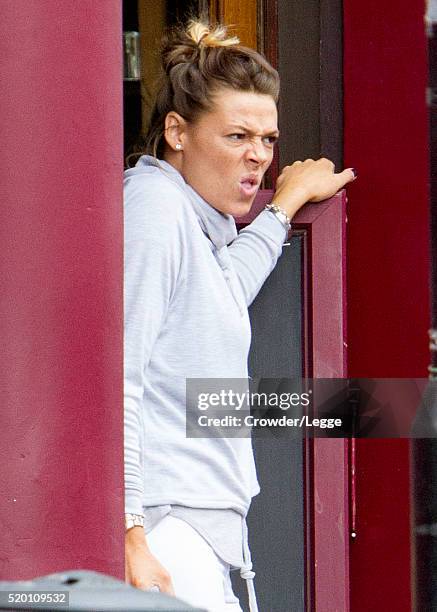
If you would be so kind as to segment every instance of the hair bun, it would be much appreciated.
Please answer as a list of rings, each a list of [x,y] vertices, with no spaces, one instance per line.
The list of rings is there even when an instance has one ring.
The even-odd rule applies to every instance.
[[[226,27],[222,25],[218,25],[214,27],[210,26],[203,22],[192,20],[188,23],[187,32],[188,36],[200,47],[216,47],[238,45],[240,42],[238,37],[233,37],[227,38],[227,31]]]
[[[175,65],[186,63],[193,63],[199,60],[207,48],[213,48],[234,46],[239,45],[240,41],[236,36],[227,38],[227,30],[225,26],[219,25],[213,27],[202,21],[190,20],[185,30],[178,28],[171,30],[164,39],[161,53],[163,69],[167,75]]]

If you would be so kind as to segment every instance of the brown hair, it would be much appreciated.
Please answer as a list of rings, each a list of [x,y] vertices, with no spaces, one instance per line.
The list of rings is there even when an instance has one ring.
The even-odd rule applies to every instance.
[[[171,110],[176,112],[189,122],[194,122],[200,113],[211,109],[213,104],[213,94],[221,87],[270,95],[277,102],[279,94],[279,77],[277,72],[260,53],[240,45],[237,37],[227,38],[226,28],[222,25],[212,27],[204,22],[191,20],[186,28],[174,28],[163,39],[161,51],[162,65],[164,72],[163,80],[158,92],[152,114],[148,131],[145,137],[146,153],[159,157],[163,156],[165,143],[164,134],[165,117]]]

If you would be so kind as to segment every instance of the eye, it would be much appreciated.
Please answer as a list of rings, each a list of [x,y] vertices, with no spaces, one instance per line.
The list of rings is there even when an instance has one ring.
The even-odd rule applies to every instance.
[[[231,133],[233,134],[229,134],[228,137],[229,139],[235,141],[239,141],[243,140],[246,136],[246,134],[244,133]]]
[[[278,136],[267,136],[263,138],[264,143],[270,146],[274,145],[278,140]]]

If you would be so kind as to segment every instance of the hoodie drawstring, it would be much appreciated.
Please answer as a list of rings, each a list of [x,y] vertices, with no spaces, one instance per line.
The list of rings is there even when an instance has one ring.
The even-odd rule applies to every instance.
[[[246,519],[243,519],[243,560],[244,564],[240,570],[240,576],[246,580],[248,595],[250,612],[258,612],[258,608],[254,584],[255,572],[252,571],[252,567],[251,556],[248,541],[248,531]]]

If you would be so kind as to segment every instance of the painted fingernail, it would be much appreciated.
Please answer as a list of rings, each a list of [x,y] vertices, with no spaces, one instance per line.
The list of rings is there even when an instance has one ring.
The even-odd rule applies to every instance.
[[[353,173],[355,178],[357,178],[358,174],[357,170],[355,168],[351,168],[351,169]]]

